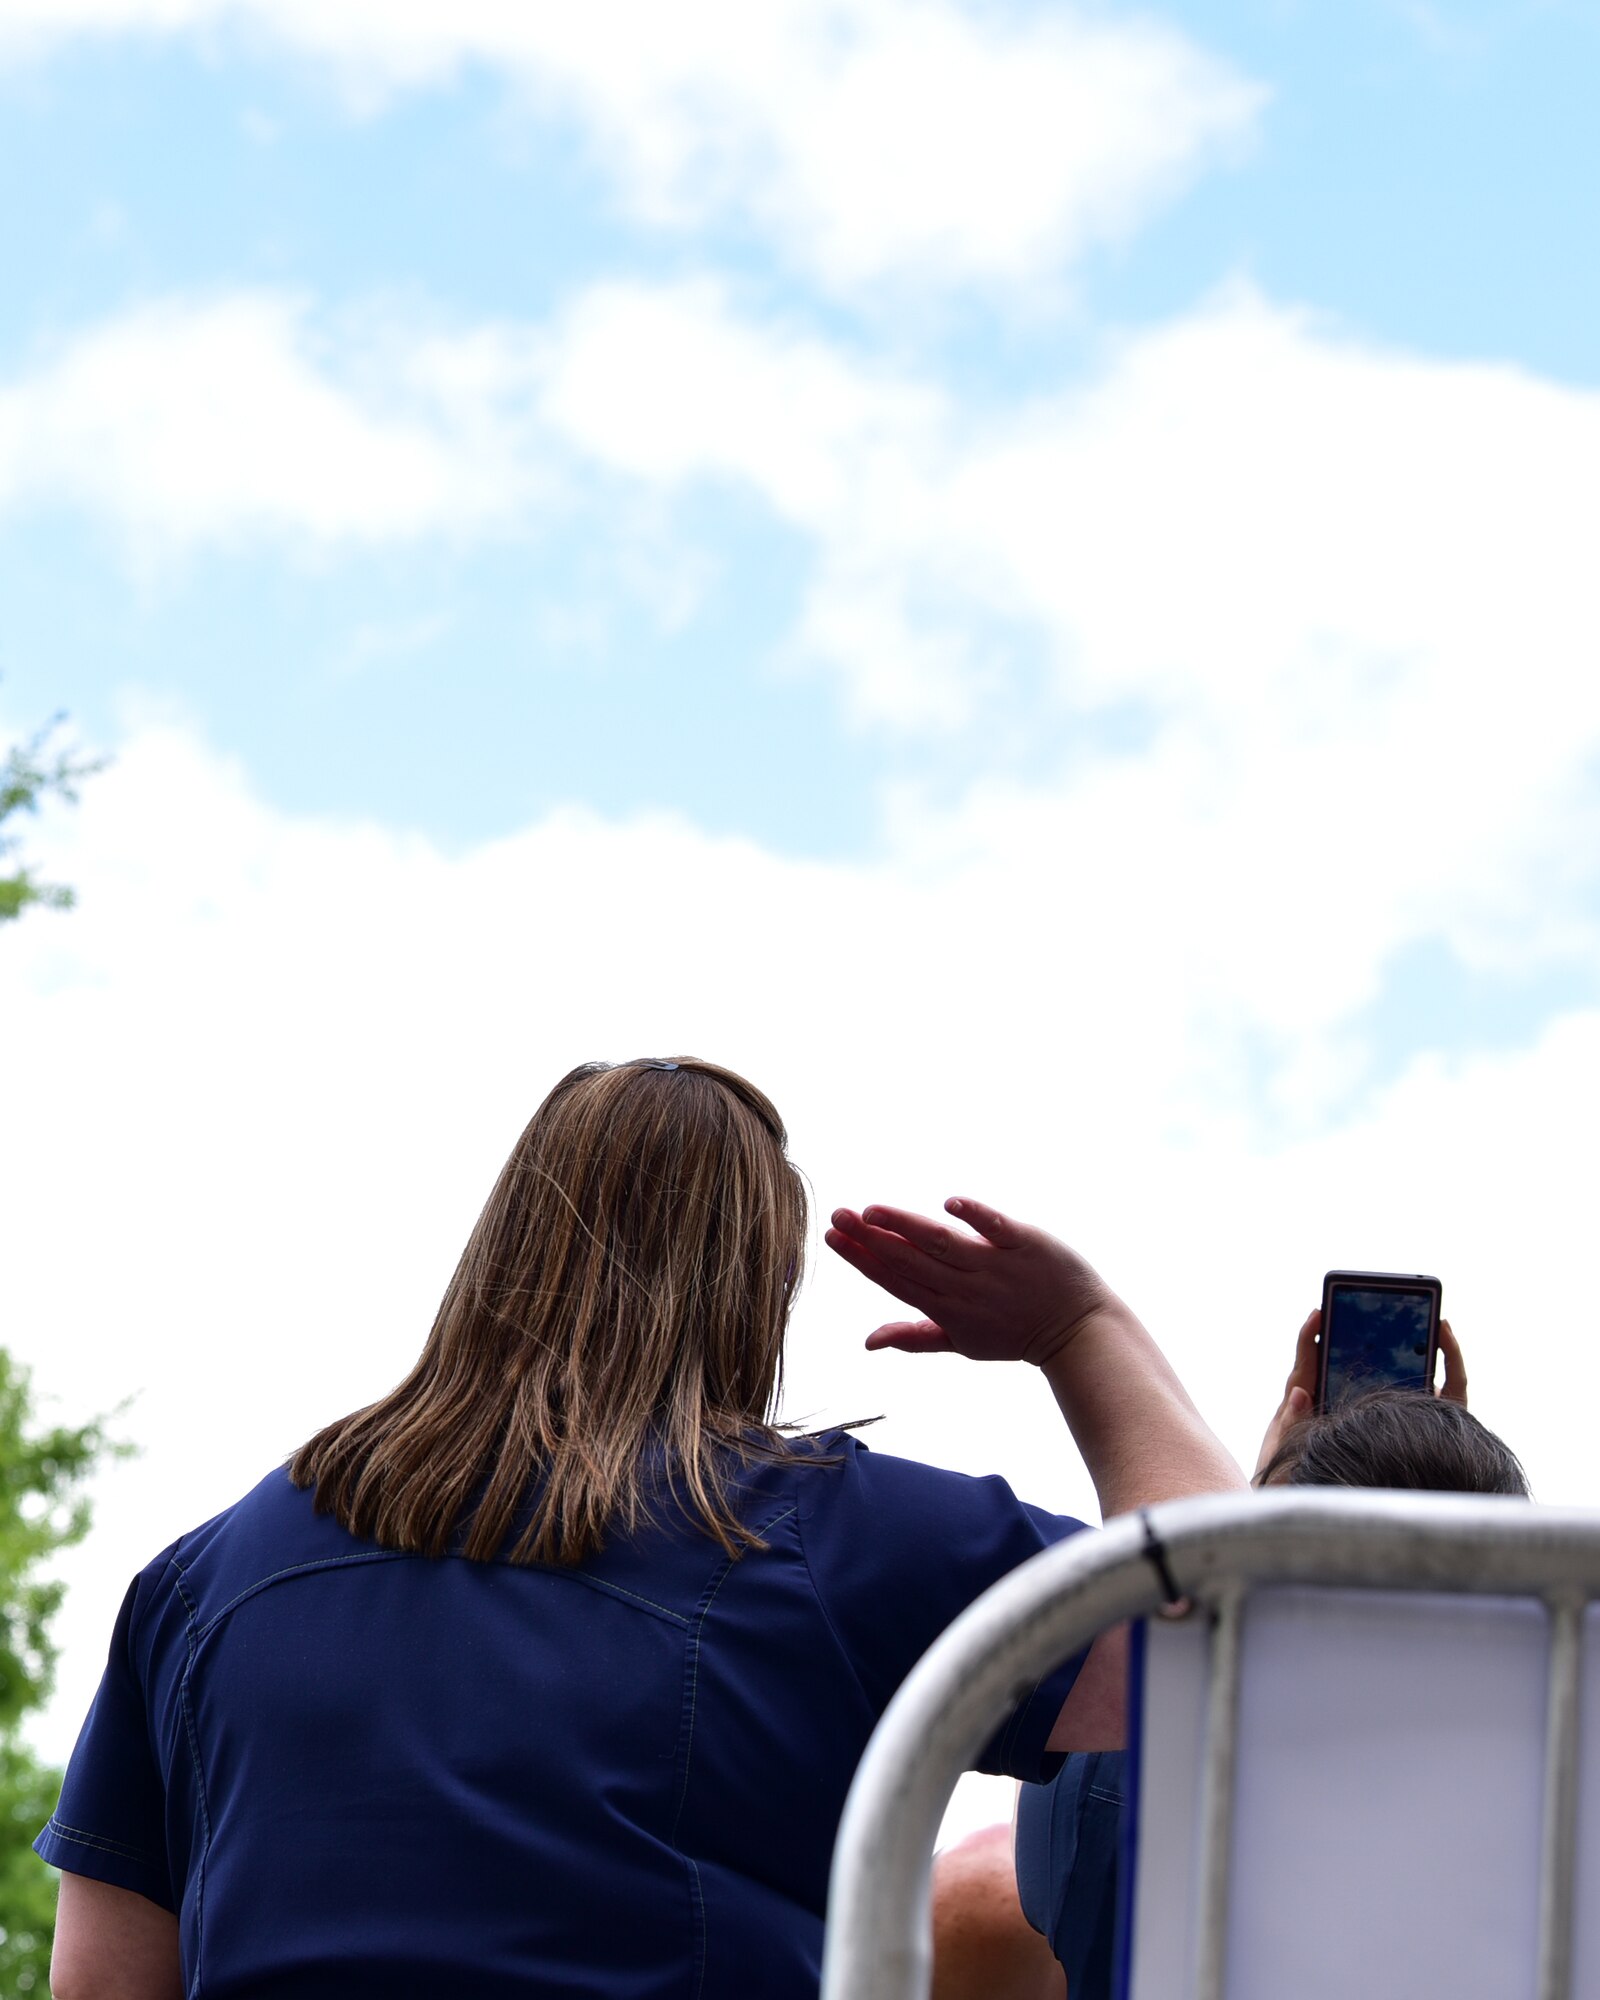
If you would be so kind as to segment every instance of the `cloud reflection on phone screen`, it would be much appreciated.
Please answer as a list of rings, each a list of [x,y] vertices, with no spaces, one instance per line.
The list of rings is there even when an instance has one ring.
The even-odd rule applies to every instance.
[[[1328,1345],[1327,1403],[1330,1407],[1348,1395],[1380,1386],[1427,1387],[1427,1355],[1432,1302],[1427,1294],[1394,1290],[1335,1287],[1324,1335]]]

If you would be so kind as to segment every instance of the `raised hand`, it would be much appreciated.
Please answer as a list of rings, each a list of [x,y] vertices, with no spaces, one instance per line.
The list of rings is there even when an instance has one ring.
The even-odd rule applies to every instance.
[[[962,1227],[952,1227],[910,1211],[882,1205],[835,1210],[824,1241],[854,1268],[924,1316],[881,1324],[868,1337],[866,1346],[915,1352],[954,1351],[976,1360],[1024,1360],[1044,1367],[1057,1357],[1085,1322],[1101,1312],[1126,1311],[1112,1291],[1077,1253],[1044,1231],[1016,1221],[971,1198],[953,1197],[944,1207]]]
[[[890,1206],[835,1210],[825,1240],[836,1253],[922,1316],[880,1324],[867,1339],[868,1347],[923,1352],[952,1350],[976,1360],[1026,1360],[1041,1367],[1095,1484],[1104,1518],[1147,1503],[1194,1493],[1232,1490],[1245,1484],[1239,1469],[1203,1421],[1165,1357],[1134,1313],[1077,1253],[1051,1235],[968,1198],[953,1198],[945,1206],[958,1227]],[[1105,1747],[1063,1739],[1051,1747]]]

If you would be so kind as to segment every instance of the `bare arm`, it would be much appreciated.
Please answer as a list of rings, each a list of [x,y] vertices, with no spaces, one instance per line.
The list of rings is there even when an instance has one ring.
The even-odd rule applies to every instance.
[[[1056,1346],[1039,1363],[1094,1482],[1103,1520],[1164,1499],[1237,1489],[1245,1484],[1241,1469],[1206,1424],[1151,1335],[1123,1302],[1112,1295],[1106,1303],[1060,1333]]]
[[[175,1915],[137,1893],[84,1876],[62,1873],[51,1967],[52,2000],[182,2000],[178,1924]]]
[[[867,1346],[916,1352],[957,1351],[975,1360],[1030,1361],[1044,1372],[1096,1487],[1103,1519],[1161,1499],[1241,1487],[1244,1475],[1199,1413],[1152,1337],[1129,1308],[1074,1250],[1045,1233],[970,1199],[953,1198],[946,1206],[972,1233],[898,1209],[837,1210],[826,1239],[832,1248],[875,1282],[929,1315],[921,1320],[889,1322],[868,1335]]]
[[[885,1323],[868,1336],[867,1346],[916,1352],[957,1351],[975,1360],[1030,1361],[1044,1373],[1094,1483],[1104,1519],[1163,1499],[1243,1488],[1244,1474],[1204,1421],[1149,1333],[1129,1308],[1075,1251],[1047,1234],[968,1198],[953,1198],[945,1207],[966,1229],[885,1206],[835,1211],[826,1241],[844,1260],[927,1317]],[[1049,1738],[1051,1749],[1119,1748],[1124,1728],[1125,1635],[1120,1629],[1097,1640]]]

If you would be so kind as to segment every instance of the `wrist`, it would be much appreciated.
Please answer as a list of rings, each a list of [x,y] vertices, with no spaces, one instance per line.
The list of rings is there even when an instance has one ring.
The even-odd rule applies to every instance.
[[[1114,1341],[1147,1335],[1131,1309],[1116,1295],[1108,1290],[1073,1319],[1061,1319],[1040,1330],[1027,1344],[1022,1357],[1049,1376],[1057,1369],[1071,1364],[1072,1350],[1084,1344],[1099,1345],[1102,1338]]]

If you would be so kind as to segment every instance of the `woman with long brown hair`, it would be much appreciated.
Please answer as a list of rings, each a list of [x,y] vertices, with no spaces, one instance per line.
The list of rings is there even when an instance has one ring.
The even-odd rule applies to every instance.
[[[776,1426],[784,1337],[806,1247],[806,1196],[772,1103],[732,1071],[683,1058],[580,1067],[559,1082],[520,1137],[467,1244],[417,1364],[391,1394],[323,1429],[238,1504],[162,1553],[129,1588],[102,1684],[39,1851],[65,1872],[53,1979],[58,2000],[242,2000],[553,1994],[714,2000],[815,1992],[829,1851],[843,1795],[866,1738],[901,1679],[946,1623],[1007,1569],[1080,1524],[1024,1506],[1006,1487],[871,1453],[848,1432],[795,1438]],[[1134,1315],[1066,1246],[973,1202],[951,1202],[957,1227],[891,1209],[835,1210],[829,1245],[927,1316],[879,1328],[868,1343],[1034,1362],[1048,1378],[1109,1512],[1239,1478]],[[1033,1689],[986,1752],[985,1769],[1038,1777],[1048,1750],[1116,1742],[1120,1662],[1108,1644]]]

